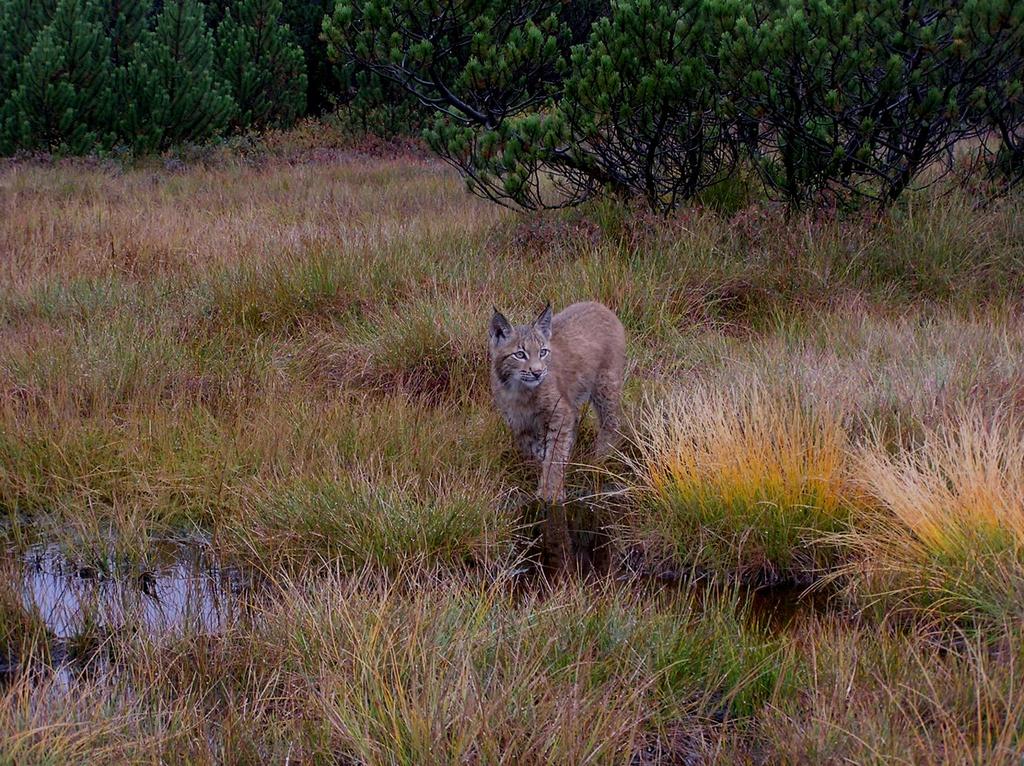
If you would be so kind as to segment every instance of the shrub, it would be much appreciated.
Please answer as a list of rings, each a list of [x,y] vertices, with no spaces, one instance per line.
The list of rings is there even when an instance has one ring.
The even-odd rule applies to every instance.
[[[282,0],[237,0],[217,29],[220,72],[238,106],[235,125],[257,127],[290,125],[305,111],[307,80],[303,55],[289,27],[281,23]]]
[[[517,202],[527,202],[526,190],[510,188],[520,179],[535,178],[541,153],[530,143],[549,131],[535,111],[546,109],[563,78],[562,72],[572,44],[584,39],[593,21],[608,10],[603,0],[573,3],[491,0],[478,4],[458,5],[440,15],[428,4],[390,0],[358,0],[339,3],[333,16],[324,21],[329,56],[341,65],[354,65],[403,86],[440,117],[427,135],[444,158],[466,173],[476,191],[496,199],[512,197]],[[547,150],[543,158],[568,169],[575,161],[572,157]],[[526,116],[526,124],[514,124],[516,118]],[[506,149],[510,153],[506,162],[499,158]]]
[[[334,116],[337,123],[347,135],[372,136],[388,140],[401,136],[416,136],[421,132],[429,113],[408,91],[393,82],[354,64],[337,68],[337,78],[342,84],[337,100],[338,106]]]
[[[725,123],[717,113],[717,63],[714,28],[707,4],[699,0],[670,3],[641,0],[615,3],[610,16],[597,19],[585,44],[574,47],[557,109],[509,120],[477,141],[467,142],[470,131],[439,127],[428,134],[434,148],[469,173],[477,188],[492,197],[506,197],[525,207],[555,206],[580,201],[606,187],[622,195],[642,197],[652,209],[666,211],[730,174],[736,155]],[[462,151],[468,145],[471,152],[464,157]]]
[[[930,166],[948,166],[957,143],[976,134],[976,110],[987,89],[1003,90],[1010,75],[1006,67],[1020,66],[1020,16],[1024,4],[995,2],[870,2],[841,0],[826,2],[756,2],[748,4],[726,38],[721,55],[736,83],[734,107],[760,127],[758,158],[764,180],[796,205],[823,189],[846,189],[891,203]]]
[[[1003,133],[1004,158],[1019,150],[1019,110],[1000,106],[1019,102],[1023,3],[985,0],[969,3],[830,0],[808,3],[798,0],[618,0],[607,7],[591,2],[571,10],[546,3],[498,0],[437,15],[431,6],[396,0],[343,0],[325,27],[332,59],[355,63],[410,90],[438,116],[426,135],[434,149],[466,175],[474,191],[494,200],[531,208],[573,205],[603,191],[642,196],[653,209],[669,210],[727,174],[741,150],[754,161],[764,181],[795,207],[814,199],[823,191],[864,195],[889,205],[917,179],[936,168],[948,170],[958,143],[993,127]]]

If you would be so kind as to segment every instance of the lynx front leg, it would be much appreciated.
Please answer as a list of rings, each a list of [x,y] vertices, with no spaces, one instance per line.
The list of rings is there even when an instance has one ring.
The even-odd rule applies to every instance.
[[[538,495],[543,500],[550,503],[561,502],[564,498],[564,488],[565,472],[576,435],[576,425],[575,418],[557,412],[552,418],[546,435]]]
[[[547,504],[547,517],[544,534],[544,543],[555,570],[562,571],[572,558],[572,546],[567,523],[565,508],[562,504],[564,497],[564,486],[565,470],[575,438],[575,418],[555,415],[548,430],[538,492],[540,499]]]

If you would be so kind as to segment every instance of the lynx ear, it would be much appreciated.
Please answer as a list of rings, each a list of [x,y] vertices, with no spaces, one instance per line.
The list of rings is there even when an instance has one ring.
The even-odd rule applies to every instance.
[[[550,339],[551,334],[552,308],[549,301],[544,309],[534,323],[534,325],[537,329],[546,339]]]
[[[495,306],[490,324],[489,333],[492,343],[496,343],[509,337],[512,332],[512,327],[508,321],[500,311]]]

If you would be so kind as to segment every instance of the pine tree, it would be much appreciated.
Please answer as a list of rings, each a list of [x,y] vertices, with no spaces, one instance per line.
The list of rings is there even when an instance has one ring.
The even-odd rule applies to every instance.
[[[39,33],[27,54],[20,61],[15,74],[17,83],[7,106],[9,133],[17,147],[33,149],[41,148],[81,153],[109,143],[112,138],[110,129],[113,100],[109,44],[99,20],[98,3],[93,0],[60,0],[50,23]]]
[[[329,0],[292,0],[284,3],[283,20],[293,32],[297,41],[303,52],[308,80],[307,97],[307,110],[316,115],[324,112],[330,107],[331,97],[340,89],[340,84],[335,74],[334,67],[327,54],[326,43],[322,38],[323,17],[333,8],[334,3]]]
[[[205,22],[202,4],[197,0],[165,0],[155,28],[140,37],[137,54],[125,70],[123,88],[126,95],[121,123],[121,132],[140,150],[158,149],[185,141],[201,140],[218,134],[229,122],[236,108],[226,86],[217,75],[214,63],[214,40]]]
[[[111,45],[111,57],[114,67],[121,67],[127,65],[133,57],[135,46],[147,28],[147,22],[152,6],[152,0],[104,0],[103,7],[102,23]]]
[[[204,0],[205,10],[205,15],[207,26],[213,29],[217,29],[228,13],[230,8],[236,0]],[[305,0],[294,0],[297,2],[302,2]]]
[[[332,97],[342,86],[335,74],[334,65],[327,56],[326,45],[322,38],[323,18],[334,8],[334,0],[283,0],[280,20],[288,26],[303,53],[307,76],[307,89],[306,104],[308,113],[321,114],[330,107]],[[206,0],[207,22],[212,28],[217,28],[238,0]]]
[[[281,0],[239,0],[230,9],[218,28],[218,34],[221,70],[238,105],[235,123],[238,127],[278,125],[287,126],[305,111],[307,80],[303,55],[289,27],[281,23],[282,7]]]
[[[18,65],[31,49],[40,33],[52,20],[56,5],[56,0],[0,0],[0,94],[6,95],[14,89]]]
[[[12,96],[17,84],[17,75],[21,62],[31,49],[40,32],[51,22],[56,5],[56,0],[0,0],[0,154],[10,154],[17,146],[17,127],[13,110]]]
[[[111,45],[111,63],[113,67],[114,87],[116,106],[113,129],[117,131],[119,141],[124,144],[134,144],[136,137],[125,133],[126,115],[134,115],[137,83],[134,79],[133,70],[136,60],[143,48],[141,44],[152,16],[152,0],[104,0],[101,21]]]

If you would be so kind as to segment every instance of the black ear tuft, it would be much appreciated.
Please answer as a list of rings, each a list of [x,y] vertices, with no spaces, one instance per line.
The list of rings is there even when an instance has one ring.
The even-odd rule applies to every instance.
[[[512,328],[509,322],[497,308],[493,306],[493,313],[490,324],[489,332],[492,342],[496,343],[501,340],[508,338],[512,332]]]
[[[535,321],[534,325],[541,334],[546,338],[550,338],[551,333],[552,309],[550,302],[548,302],[544,309]]]

